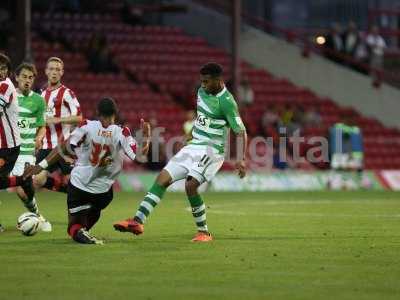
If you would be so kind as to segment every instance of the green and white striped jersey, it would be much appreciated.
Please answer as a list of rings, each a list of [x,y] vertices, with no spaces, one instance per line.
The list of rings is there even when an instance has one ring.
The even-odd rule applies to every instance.
[[[218,151],[222,155],[225,151],[226,142],[229,129],[231,129],[236,133],[245,130],[245,128],[239,114],[237,105],[231,93],[224,87],[222,91],[216,95],[207,94],[203,88],[199,88],[197,102],[197,116],[192,133],[193,139],[188,143],[195,145],[207,145],[212,147]]]
[[[45,126],[45,119],[46,103],[44,99],[38,94],[32,91],[31,91],[28,96],[18,93],[19,112],[18,117],[18,125],[20,129],[21,142],[20,149],[20,155],[34,155],[35,149],[35,140],[38,127]]]

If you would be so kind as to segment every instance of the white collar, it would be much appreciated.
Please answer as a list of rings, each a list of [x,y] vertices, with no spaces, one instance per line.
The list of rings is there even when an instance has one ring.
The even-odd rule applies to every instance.
[[[214,96],[219,97],[223,95],[226,91],[227,90],[225,84],[224,87],[225,88],[221,89],[223,90]]]

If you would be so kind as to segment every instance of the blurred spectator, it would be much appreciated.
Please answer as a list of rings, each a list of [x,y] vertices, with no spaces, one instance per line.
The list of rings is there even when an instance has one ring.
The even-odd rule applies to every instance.
[[[299,106],[295,106],[293,110],[293,116],[291,121],[288,125],[288,135],[290,136],[294,135],[293,134],[296,130],[300,130],[303,126],[304,124],[304,120],[305,112],[303,107]]]
[[[303,122],[304,127],[317,127],[321,124],[322,120],[322,119],[316,108],[312,106],[309,106],[304,115]]]
[[[373,68],[381,69],[383,66],[384,55],[384,51],[387,46],[385,41],[379,32],[379,28],[377,26],[373,26],[369,34],[367,35],[366,42],[368,48],[370,59],[370,66]]]
[[[367,65],[369,58],[368,50],[366,44],[365,37],[361,36],[360,39],[360,41],[356,49],[355,54],[355,59],[359,62]],[[356,66],[355,69],[360,72],[366,74],[367,74],[366,70],[362,67],[358,66]]]
[[[293,106],[289,104],[287,104],[284,109],[281,115],[281,122],[283,126],[287,126],[292,120],[293,119],[294,111]]]
[[[288,168],[287,155],[281,155],[279,148],[279,147],[274,144],[273,151],[273,167],[279,170],[283,170]]]
[[[187,112],[186,116],[186,120],[183,125],[183,128],[185,141],[188,141],[192,139],[192,135],[191,134],[194,124],[196,116],[195,112],[192,110],[191,110]]]
[[[343,35],[344,51],[344,53],[350,56],[355,58],[356,51],[358,46],[360,43],[360,38],[357,26],[352,20],[350,23],[349,21],[348,27],[346,31]]]
[[[254,92],[250,85],[250,84],[247,78],[243,78],[240,83],[238,90],[238,99],[239,105],[244,107],[246,106],[250,106],[254,101]]]
[[[337,53],[332,53],[334,52],[338,52],[343,53],[344,49],[343,41],[342,32],[341,26],[336,23],[332,25],[330,33],[327,35],[326,40],[325,46],[328,51],[326,52],[326,56],[330,59],[337,62],[341,62],[342,61],[337,55]]]
[[[102,34],[94,33],[91,38],[88,45],[87,55],[89,63],[89,68],[92,72],[97,73],[105,73],[110,72],[117,73],[118,69],[109,50],[106,37]]]
[[[281,121],[279,111],[276,106],[273,105],[265,111],[262,117],[261,123],[262,128],[266,128],[272,126],[275,128],[277,128]]]

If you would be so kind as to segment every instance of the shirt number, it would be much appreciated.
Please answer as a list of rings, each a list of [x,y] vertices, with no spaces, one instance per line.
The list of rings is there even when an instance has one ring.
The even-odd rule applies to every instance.
[[[111,150],[109,146],[108,145],[104,145],[93,142],[92,143],[92,151],[90,157],[90,161],[93,167],[94,166],[104,167],[109,164],[109,159],[111,156]]]

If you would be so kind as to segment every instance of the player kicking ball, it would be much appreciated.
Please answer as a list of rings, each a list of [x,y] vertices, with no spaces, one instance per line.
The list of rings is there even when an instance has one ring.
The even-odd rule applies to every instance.
[[[215,175],[223,164],[226,145],[226,139],[230,128],[242,142],[236,163],[236,167],[242,179],[246,173],[245,157],[247,141],[247,136],[245,128],[238,112],[237,105],[231,93],[226,89],[222,77],[222,67],[215,63],[208,63],[201,68],[200,73],[201,86],[198,91],[197,106],[197,116],[192,133],[193,139],[172,158],[158,176],[155,182],[141,203],[134,217],[115,223],[113,228],[122,232],[130,232],[136,235],[142,234],[144,230],[144,224],[149,215],[161,200],[168,186],[179,179],[186,179],[185,186],[187,196],[190,203],[197,228],[197,233],[191,241],[195,242],[208,242],[213,240],[207,226],[205,205],[198,191],[199,186],[206,181],[210,181]]]
[[[30,176],[38,173],[60,160],[67,150],[71,151],[78,157],[73,169],[67,191],[68,221],[68,233],[74,241],[84,244],[103,244],[103,242],[91,235],[89,231],[100,218],[101,211],[107,207],[113,198],[113,191],[112,186],[116,178],[122,169],[123,159],[121,155],[121,150],[133,161],[136,156],[137,145],[128,127],[121,127],[115,124],[117,113],[117,106],[111,98],[104,98],[99,101],[97,108],[99,119],[83,121],[72,133],[68,141],[62,145],[60,150],[54,149],[39,165],[28,167],[23,176]],[[141,121],[144,142],[141,153],[146,156],[149,146],[151,129],[149,123]]]

